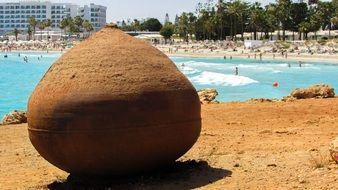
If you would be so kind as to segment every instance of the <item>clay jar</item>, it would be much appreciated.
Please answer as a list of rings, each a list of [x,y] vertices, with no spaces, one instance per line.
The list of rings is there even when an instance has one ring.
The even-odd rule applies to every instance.
[[[195,89],[183,74],[179,72],[177,68],[167,56],[146,42],[130,36],[112,26],[107,26],[63,55],[58,61],[51,66],[30,97],[28,107],[28,129],[31,142],[43,158],[59,168],[70,173],[81,175],[110,175],[114,176],[127,175],[154,169],[172,163],[188,151],[196,141],[199,136],[201,128],[200,105],[199,99]]]

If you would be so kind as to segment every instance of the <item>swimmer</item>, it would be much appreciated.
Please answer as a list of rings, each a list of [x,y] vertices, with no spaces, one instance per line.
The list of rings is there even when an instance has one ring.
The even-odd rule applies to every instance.
[[[238,76],[239,74],[239,70],[237,66],[235,69],[235,75]]]

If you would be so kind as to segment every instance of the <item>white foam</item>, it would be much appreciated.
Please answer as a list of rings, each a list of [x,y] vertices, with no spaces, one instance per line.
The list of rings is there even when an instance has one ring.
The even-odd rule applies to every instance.
[[[201,72],[198,70],[190,67],[184,66],[180,66],[180,68],[181,72],[185,75],[190,75],[195,74]]]
[[[273,73],[282,73],[282,71],[276,70],[274,70]]]
[[[256,83],[258,83],[258,81],[256,81],[250,78],[243,76],[230,75],[212,72],[202,72],[201,75],[200,75],[190,78],[191,81],[194,82],[204,85],[212,85],[231,86],[242,86],[251,84]]]

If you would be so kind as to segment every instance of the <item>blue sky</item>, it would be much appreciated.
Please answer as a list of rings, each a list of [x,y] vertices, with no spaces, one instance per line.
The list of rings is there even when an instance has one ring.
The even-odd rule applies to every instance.
[[[119,21],[123,19],[143,18],[154,17],[158,18],[162,22],[164,19],[166,13],[169,13],[170,19],[174,20],[176,14],[178,14],[184,11],[194,11],[198,2],[204,2],[207,0],[79,0],[49,0],[55,2],[68,2],[75,3],[80,5],[93,3],[98,4],[104,5],[108,7],[107,16],[107,21]],[[269,2],[275,2],[275,0],[263,0],[259,3],[266,4]],[[17,2],[20,0],[0,0],[0,2]],[[254,0],[246,0],[249,2],[254,2]]]

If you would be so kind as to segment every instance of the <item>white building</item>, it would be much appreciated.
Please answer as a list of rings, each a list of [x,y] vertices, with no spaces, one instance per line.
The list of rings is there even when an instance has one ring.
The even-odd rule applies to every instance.
[[[3,34],[7,32],[13,31],[15,28],[21,31],[26,31],[29,25],[28,20],[31,17],[35,17],[37,21],[42,21],[48,19],[52,20],[52,30],[59,30],[59,25],[63,18],[68,17],[74,17],[79,15],[85,20],[90,21],[96,31],[103,27],[106,23],[106,12],[107,8],[103,6],[99,5],[91,4],[88,6],[81,7],[78,5],[70,3],[54,3],[47,1],[22,1],[15,3],[11,2],[7,3],[0,3],[0,34]]]
[[[96,31],[103,27],[106,23],[106,13],[107,7],[99,5],[96,5],[92,3],[88,6],[89,5],[85,5],[85,6],[80,8],[79,11],[78,10],[80,16],[85,20],[87,20],[91,22],[95,31]]]

